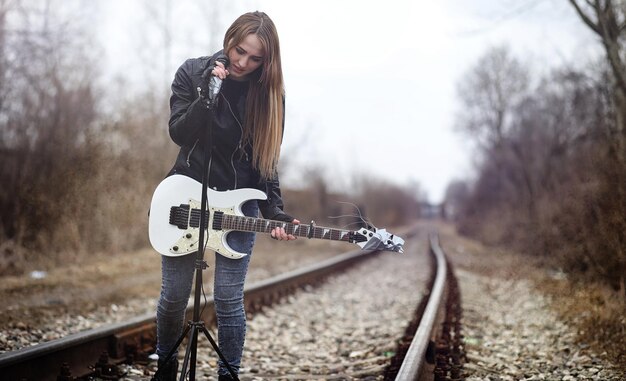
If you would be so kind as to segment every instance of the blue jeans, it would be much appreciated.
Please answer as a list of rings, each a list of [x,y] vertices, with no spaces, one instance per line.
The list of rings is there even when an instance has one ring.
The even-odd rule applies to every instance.
[[[215,253],[214,301],[218,325],[218,342],[220,350],[233,370],[238,371],[240,366],[246,330],[246,319],[243,302],[243,293],[244,283],[255,239],[255,233],[233,231],[227,235],[227,243],[235,250],[249,254],[241,259],[230,259]],[[182,333],[184,326],[184,315],[191,291],[195,269],[196,254],[191,254],[178,257],[162,256],[162,283],[160,297],[157,308],[157,355],[162,358],[168,354]],[[258,216],[258,203],[254,200],[245,203],[242,207],[243,213],[247,216]],[[218,374],[230,374],[220,359]]]

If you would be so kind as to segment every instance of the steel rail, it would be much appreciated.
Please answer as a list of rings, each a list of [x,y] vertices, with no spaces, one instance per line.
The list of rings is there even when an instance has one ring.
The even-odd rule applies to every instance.
[[[427,350],[431,343],[431,339],[436,328],[436,323],[444,301],[444,293],[447,281],[447,266],[445,256],[439,245],[439,240],[437,234],[430,234],[430,253],[434,256],[436,265],[436,274],[432,289],[429,295],[427,304],[410,346],[406,353],[405,357],[395,379],[397,381],[406,381],[417,380],[424,376]]]
[[[0,375],[2,380],[55,381],[63,363],[67,364],[69,370],[74,377],[89,374],[104,352],[112,358],[119,361],[135,355],[146,347],[154,344],[156,333],[155,313],[149,313],[135,318],[128,322],[120,323],[70,335],[64,338],[6,353],[0,355]],[[253,313],[263,307],[278,302],[284,296],[305,285],[318,284],[330,275],[379,254],[380,251],[369,252],[360,250],[353,250],[321,262],[252,284],[244,289],[244,299],[247,313]],[[200,315],[207,325],[211,327],[215,326],[215,316],[212,296],[207,298]],[[399,232],[407,239],[416,233],[415,227],[408,227]],[[191,300],[186,312],[187,318],[192,317],[193,307]]]

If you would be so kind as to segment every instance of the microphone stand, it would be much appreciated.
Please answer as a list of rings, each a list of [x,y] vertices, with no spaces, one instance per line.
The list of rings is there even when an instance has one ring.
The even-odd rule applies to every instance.
[[[203,286],[202,275],[202,271],[208,267],[207,263],[204,261],[205,241],[205,232],[208,236],[208,213],[207,209],[208,203],[208,170],[212,149],[213,117],[216,111],[217,101],[209,102],[209,113],[208,124],[205,134],[205,151],[203,167],[201,205],[201,212],[199,238],[198,251],[196,252],[195,271],[195,288],[193,314],[193,320],[189,321],[185,329],[162,363],[165,364],[173,357],[175,351],[180,345],[187,334],[189,334],[188,346],[187,346],[179,381],[183,381],[189,364],[189,381],[195,381],[197,354],[197,349],[198,333],[202,331],[228,370],[233,380],[239,381],[237,375],[227,361],[202,321],[200,314],[201,292]],[[160,373],[161,369],[158,369],[152,379],[154,381]]]

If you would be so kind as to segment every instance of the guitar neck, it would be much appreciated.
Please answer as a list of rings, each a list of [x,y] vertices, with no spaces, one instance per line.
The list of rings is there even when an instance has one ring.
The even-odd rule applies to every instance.
[[[284,222],[259,218],[233,215],[221,213],[216,213],[213,222],[213,229],[220,230],[218,229],[243,231],[263,233],[270,233],[274,228],[281,227],[285,229],[286,233],[299,237],[313,238],[349,242],[354,242],[355,238],[352,231],[331,228],[312,225],[288,223]]]

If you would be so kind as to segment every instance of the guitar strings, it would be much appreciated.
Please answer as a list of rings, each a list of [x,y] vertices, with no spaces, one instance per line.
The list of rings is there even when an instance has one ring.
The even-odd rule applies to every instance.
[[[225,229],[263,232],[268,233],[273,229],[277,227],[282,227],[286,229],[289,234],[293,234],[302,237],[308,237],[310,233],[312,238],[336,240],[347,240],[350,232],[328,227],[318,226],[313,226],[310,232],[311,226],[307,224],[295,224],[271,220],[265,220],[260,218],[234,215],[224,214],[222,216],[213,218],[220,221],[218,225]]]
[[[348,218],[349,217],[357,218],[361,221],[354,221],[347,224],[343,225],[343,228],[347,228],[352,225],[363,224],[367,227],[375,227],[370,221],[366,220],[361,211],[359,207],[355,204],[350,202],[340,201],[336,201],[337,203],[349,205],[353,207],[358,214],[347,214],[336,216],[326,216],[330,219]]]

